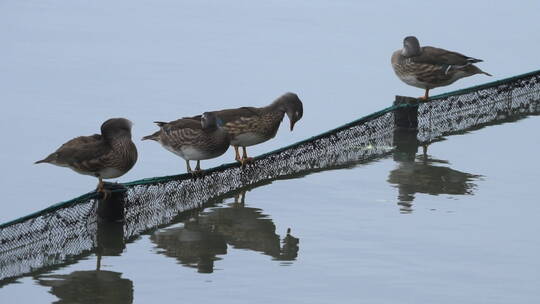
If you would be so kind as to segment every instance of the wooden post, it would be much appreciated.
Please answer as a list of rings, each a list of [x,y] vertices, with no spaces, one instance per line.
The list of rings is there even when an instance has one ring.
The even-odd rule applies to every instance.
[[[404,107],[394,110],[394,119],[395,127],[393,139],[393,144],[396,148],[393,154],[394,161],[414,161],[418,148],[418,142],[417,138],[418,130],[418,102],[416,98],[401,96],[397,96],[393,104],[396,105],[408,105]]]
[[[415,98],[403,96],[396,96],[393,106],[400,105],[408,105],[405,107],[399,108],[394,111],[394,121],[396,128],[414,129],[418,129],[418,100]]]
[[[127,189],[126,187],[120,184],[114,183],[105,183],[104,187],[108,194],[106,198],[107,199],[99,198],[97,212],[99,219],[103,221],[113,222],[124,221],[124,200],[126,195]]]

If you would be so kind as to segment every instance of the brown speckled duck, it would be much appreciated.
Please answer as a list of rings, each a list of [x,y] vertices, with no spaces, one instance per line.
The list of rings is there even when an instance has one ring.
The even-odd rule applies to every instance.
[[[391,59],[392,66],[397,76],[404,82],[412,86],[425,89],[425,94],[422,98],[427,100],[429,97],[429,90],[433,88],[449,85],[462,78],[478,74],[491,75],[478,68],[474,63],[482,62],[482,60],[466,56],[459,53],[428,46],[421,47],[417,38],[413,36],[409,36],[404,39],[404,48],[394,52]]]
[[[103,179],[108,179],[120,177],[126,173],[133,167],[137,160],[137,149],[131,139],[131,132],[132,122],[124,118],[113,118],[104,122],[101,127],[101,135],[97,134],[77,137],[67,142],[46,158],[34,163],[48,163],[63,167],[68,167],[80,174],[96,176],[99,180],[97,190],[106,195],[103,184]]]
[[[195,175],[201,174],[200,161],[217,157],[225,153],[230,144],[229,134],[223,128],[221,119],[213,113],[206,112],[196,119],[192,118],[185,118],[166,123],[164,122],[155,122],[160,128],[160,130],[151,135],[143,137],[142,140],[154,140],[160,143],[164,148],[177,155],[185,159],[188,173]],[[196,160],[197,164],[194,171],[190,168],[189,160]]]
[[[290,130],[292,131],[296,122],[302,118],[303,114],[303,104],[297,95],[289,92],[280,97],[267,106],[258,108],[254,107],[245,107],[234,109],[229,109],[212,112],[222,119],[226,131],[230,134],[231,140],[230,144],[235,148],[235,159],[243,164],[243,165],[252,160],[247,154],[246,147],[261,143],[273,138],[276,134],[285,114],[288,116],[290,123]],[[240,146],[243,150],[243,156],[241,157],[239,151]],[[197,120],[197,117],[192,118]]]

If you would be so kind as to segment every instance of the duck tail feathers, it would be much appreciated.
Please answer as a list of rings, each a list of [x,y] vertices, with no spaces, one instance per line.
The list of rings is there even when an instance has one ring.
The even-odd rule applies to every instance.
[[[167,122],[158,121],[154,121],[154,123],[160,127],[161,127],[167,124]]]
[[[492,76],[492,75],[486,72],[485,72],[476,66],[476,65],[471,64],[462,69],[464,72],[468,73],[469,76],[477,74],[483,74],[488,76]]]
[[[161,131],[159,131],[147,136],[145,136],[140,140],[153,140],[158,141],[159,136],[160,132]]]
[[[56,156],[56,153],[52,153],[54,154],[51,154],[45,158],[41,160],[39,160],[35,162],[34,163],[34,164],[47,163],[51,163],[55,160]]]
[[[470,63],[476,63],[483,62],[483,60],[481,59],[479,59],[471,57],[467,57],[467,61]]]
[[[475,66],[477,71],[475,72],[478,74],[483,74],[488,76],[492,76],[492,75],[486,72]]]

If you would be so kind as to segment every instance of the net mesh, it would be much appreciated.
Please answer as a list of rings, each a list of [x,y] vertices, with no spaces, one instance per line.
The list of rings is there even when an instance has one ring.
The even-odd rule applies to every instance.
[[[488,125],[518,119],[525,115],[538,114],[540,101],[539,85],[540,77],[539,72],[530,74],[525,77],[506,82],[498,82],[492,86],[481,86],[473,90],[468,90],[462,94],[451,95],[445,94],[431,102],[421,103],[418,110],[419,126],[419,132],[418,139],[422,142],[431,142],[439,137],[482,127]]]
[[[168,224],[182,212],[198,208],[210,200],[243,188],[261,185],[277,179],[295,178],[320,171],[348,167],[386,156],[394,150],[395,112],[407,107],[418,107],[418,139],[420,143],[429,143],[437,140],[441,137],[489,125],[518,119],[530,115],[540,115],[540,71],[537,71],[473,88],[436,96],[429,101],[416,104],[394,106],[295,144],[257,157],[254,163],[243,168],[234,163],[207,170],[205,177],[194,179],[188,174],[147,179],[124,184],[128,188],[125,197],[125,218],[122,231],[124,240],[130,240],[145,231]],[[93,192],[72,200],[59,204],[0,226],[0,285],[11,278],[47,270],[69,262],[91,252],[98,246],[97,197]]]

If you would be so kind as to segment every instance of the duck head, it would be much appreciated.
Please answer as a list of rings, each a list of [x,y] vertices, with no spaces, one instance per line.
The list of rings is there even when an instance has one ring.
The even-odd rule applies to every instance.
[[[131,138],[131,129],[133,124],[130,120],[123,118],[111,118],[104,122],[101,126],[101,134],[106,140],[110,140],[114,138],[122,137],[126,136]]]
[[[421,52],[421,50],[419,42],[417,38],[413,36],[409,36],[404,38],[403,44],[402,55],[406,57],[418,56]]]
[[[281,111],[285,112],[289,119],[290,123],[290,130],[292,131],[296,122],[302,118],[303,114],[303,105],[301,101],[298,96],[294,93],[288,92],[280,97],[274,102],[278,107]]]

